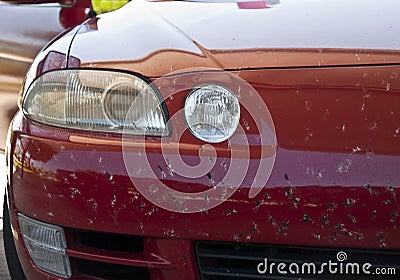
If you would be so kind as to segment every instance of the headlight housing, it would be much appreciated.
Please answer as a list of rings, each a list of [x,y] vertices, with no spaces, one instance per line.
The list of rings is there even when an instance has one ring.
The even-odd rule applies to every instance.
[[[66,69],[46,73],[36,79],[28,89],[23,102],[23,111],[28,118],[38,122],[59,127],[92,131],[116,133],[125,133],[136,135],[165,136],[169,134],[166,109],[162,105],[160,95],[147,83],[139,77],[125,73],[119,72],[85,69]]]
[[[197,87],[190,93],[186,99],[184,112],[187,125],[192,134],[199,139],[211,143],[218,143],[226,140],[233,135],[238,125],[240,117],[240,107],[238,99],[230,90],[222,86],[214,84],[205,84]]]

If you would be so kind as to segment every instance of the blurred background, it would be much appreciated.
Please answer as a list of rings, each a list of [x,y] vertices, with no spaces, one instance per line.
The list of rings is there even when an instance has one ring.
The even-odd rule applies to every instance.
[[[97,14],[98,14],[109,12],[118,9],[130,1],[131,0],[92,0],[93,9],[94,9]]]

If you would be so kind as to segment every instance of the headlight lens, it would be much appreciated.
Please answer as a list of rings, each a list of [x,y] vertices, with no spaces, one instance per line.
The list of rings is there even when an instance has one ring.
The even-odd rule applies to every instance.
[[[239,122],[240,114],[240,106],[237,97],[229,90],[219,85],[211,84],[209,85],[203,85],[198,87],[191,92],[187,98],[185,104],[185,118],[189,129],[195,137],[206,142],[217,143],[227,140],[235,131]]]
[[[60,70],[46,73],[35,80],[29,88],[23,103],[23,109],[26,116],[33,120],[50,125],[75,129],[116,133],[126,133],[136,135],[164,136],[170,134],[166,122],[166,116],[162,107],[160,98],[152,87],[139,77],[125,73],[108,71],[82,69],[80,70]]]

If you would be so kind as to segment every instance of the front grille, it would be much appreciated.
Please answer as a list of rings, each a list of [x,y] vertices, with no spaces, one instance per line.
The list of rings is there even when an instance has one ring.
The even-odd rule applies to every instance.
[[[323,248],[305,247],[273,246],[253,244],[221,243],[213,242],[196,242],[196,252],[201,276],[203,280],[220,280],[287,279],[381,279],[389,280],[390,279],[400,279],[400,252],[387,250],[370,250]],[[337,273],[330,273],[328,266],[321,267],[322,263],[328,263],[330,259],[332,263],[337,263]],[[369,262],[373,266],[367,269],[372,274],[368,276],[362,272],[362,265]],[[261,271],[265,268],[265,259],[267,259],[268,270],[262,274],[258,273],[257,266],[262,262]],[[338,252],[343,252],[347,255],[347,259],[341,262],[338,261],[337,257]],[[277,267],[280,262],[286,264],[281,270],[286,271],[287,274],[278,273]],[[305,273],[301,273],[303,263],[311,263],[315,264],[316,269],[314,274],[313,267],[304,264]],[[378,266],[380,268],[379,272],[385,271],[386,275],[372,275]],[[351,264],[355,263],[359,264],[359,273],[357,273],[357,268],[347,264]],[[294,273],[289,272],[289,266],[291,266]],[[296,273],[297,267],[293,263],[297,264],[299,273]],[[275,264],[271,269],[271,263]],[[339,272],[342,266],[342,273]],[[394,268],[394,271],[388,268]],[[332,272],[334,268],[332,265]]]

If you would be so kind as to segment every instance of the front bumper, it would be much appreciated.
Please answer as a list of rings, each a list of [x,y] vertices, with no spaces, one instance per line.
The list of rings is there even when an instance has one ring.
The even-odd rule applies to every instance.
[[[314,185],[304,180],[295,185],[290,176],[298,166],[293,166],[293,159],[301,155],[311,155],[307,151],[295,153],[278,148],[276,163],[267,187],[254,198],[249,200],[247,187],[241,188],[228,200],[216,208],[195,214],[173,213],[157,207],[145,199],[135,188],[126,171],[121,150],[121,139],[107,135],[89,134],[52,128],[31,122],[19,114],[15,119],[12,127],[9,152],[9,202],[17,249],[24,271],[29,279],[58,279],[35,267],[26,252],[16,218],[18,212],[35,219],[60,226],[65,230],[67,241],[67,252],[72,264],[72,279],[115,279],[107,276],[114,269],[140,275],[145,279],[183,279],[201,279],[195,249],[195,241],[205,241],[341,248],[359,248],[400,250],[397,189],[389,185],[367,186],[354,184],[355,179],[349,180],[353,185],[331,183],[332,178],[319,178]],[[151,157],[162,170],[167,168],[161,153],[154,147]],[[331,155],[317,159],[324,165],[340,160],[341,155]],[[170,185],[182,185],[177,176],[164,178],[160,173],[160,178]],[[382,157],[375,160],[382,163],[391,159]],[[196,182],[189,186],[196,189]],[[206,186],[198,184],[199,189]]]

